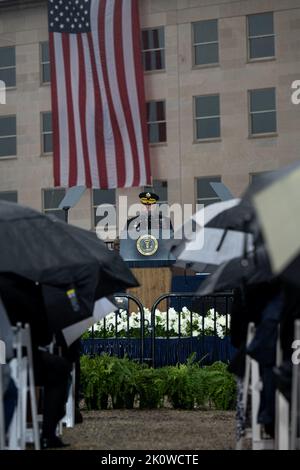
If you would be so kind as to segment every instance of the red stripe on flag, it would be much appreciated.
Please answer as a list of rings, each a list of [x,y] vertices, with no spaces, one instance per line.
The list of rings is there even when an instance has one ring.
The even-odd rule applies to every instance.
[[[105,38],[105,20],[106,0],[100,0],[99,15],[98,14],[99,30],[99,44],[101,61],[103,73],[104,86],[105,86],[108,103],[110,114],[113,132],[115,141],[116,157],[117,169],[117,184],[119,188],[125,187],[126,177],[126,172],[124,148],[122,137],[120,131],[115,109],[113,103],[110,86],[107,65],[107,60],[110,60],[110,58],[106,56],[105,45],[106,47]]]
[[[94,84],[95,104],[95,131],[96,145],[99,180],[101,189],[108,189],[108,184],[106,162],[106,158],[104,142],[104,136],[103,132],[104,128],[103,123],[103,107],[101,97],[100,87],[99,82],[99,77],[97,71],[94,48],[93,43],[93,39],[91,33],[88,33],[88,39],[90,54],[92,71]]]
[[[139,186],[140,178],[140,168],[136,138],[134,125],[132,117],[131,108],[128,93],[126,75],[124,60],[124,47],[128,47],[123,42],[123,35],[122,14],[123,2],[119,1],[115,5],[114,25],[115,37],[115,45],[114,43],[117,68],[117,76],[121,99],[126,121],[132,151],[134,175],[133,180],[133,186]],[[127,157],[131,159],[131,156]]]
[[[69,34],[62,33],[62,44],[64,60],[65,68],[65,81],[67,102],[68,118],[69,147],[69,186],[71,187],[77,185],[77,157],[76,138],[75,129],[74,114],[72,94],[71,79],[72,81],[71,65],[70,48]]]
[[[144,82],[144,77],[142,61],[141,50],[140,24],[138,4],[138,0],[132,0],[132,29],[134,49],[135,68],[136,80],[140,111],[142,132],[143,134],[143,141],[145,161],[146,177],[146,184],[151,184],[151,173],[150,156],[148,138],[147,127],[146,104]]]
[[[54,186],[61,186],[60,176],[60,145],[59,122],[58,102],[57,87],[56,64],[55,57],[54,34],[50,32],[49,37],[50,60],[51,62],[51,89],[52,111],[52,118],[53,140],[53,153],[54,175]]]
[[[79,102],[80,120],[82,140],[83,155],[84,159],[85,176],[86,186],[91,187],[92,186],[91,175],[89,160],[88,143],[87,139],[86,118],[86,102],[87,98],[86,77],[86,67],[82,66],[85,64],[85,60],[83,44],[81,35],[77,35],[78,49],[79,73]]]

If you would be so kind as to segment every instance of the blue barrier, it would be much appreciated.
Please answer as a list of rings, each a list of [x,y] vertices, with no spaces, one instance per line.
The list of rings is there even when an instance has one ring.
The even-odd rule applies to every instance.
[[[235,349],[231,346],[230,337],[221,338],[214,336],[198,336],[200,337],[176,338],[156,338],[156,347],[155,352],[156,356],[155,367],[162,367],[168,365],[175,365],[178,363],[185,363],[192,353],[196,353],[195,359],[205,365],[211,364],[216,361],[229,362],[235,353]],[[131,359],[136,360],[140,360],[141,354],[141,340],[133,338],[110,338],[108,339],[92,339],[82,340],[82,354],[91,355],[98,355],[104,353],[121,357],[127,356]],[[151,363],[152,359],[151,338],[144,338],[144,361]]]

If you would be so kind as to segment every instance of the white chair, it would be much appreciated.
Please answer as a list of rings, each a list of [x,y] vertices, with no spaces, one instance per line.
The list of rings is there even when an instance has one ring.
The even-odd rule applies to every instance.
[[[0,364],[0,450],[4,450],[5,448],[5,425],[4,406],[4,399],[3,380],[2,368]]]
[[[26,436],[31,433],[33,436],[33,442],[36,450],[40,450],[40,439],[37,415],[37,409],[35,388],[30,328],[27,324],[24,329],[19,324],[14,330],[14,349],[16,353],[16,357],[11,362],[11,374],[16,384],[18,391],[18,398],[17,405],[9,431],[9,439],[8,448],[11,450],[24,450],[28,441]],[[28,393],[30,398],[30,404],[32,424],[32,428],[28,428],[27,423],[28,399]]]
[[[291,433],[290,450],[299,450],[300,448],[299,424],[300,414],[299,410],[300,404],[300,365],[295,363],[293,364],[292,381],[292,386],[291,409]],[[298,319],[295,323],[295,332],[294,339],[300,341],[300,322]]]
[[[65,417],[61,420],[59,428],[59,434],[62,434],[62,428],[64,424],[67,428],[73,428],[75,425],[75,373],[76,375],[75,368],[75,364],[73,364],[73,367],[71,375],[71,383],[69,391],[68,400],[66,404],[66,413]]]
[[[251,396],[251,428],[245,430],[245,438],[250,438],[252,442],[252,450],[270,450],[274,449],[274,439],[264,438],[261,425],[257,421],[260,402],[260,394],[262,387],[259,371],[259,366],[257,362],[246,354],[246,363],[243,392],[243,407],[245,414],[247,409],[249,396]],[[251,343],[255,334],[255,326],[253,322],[248,325],[247,340],[247,346]],[[243,450],[243,439],[237,443],[236,450]]]

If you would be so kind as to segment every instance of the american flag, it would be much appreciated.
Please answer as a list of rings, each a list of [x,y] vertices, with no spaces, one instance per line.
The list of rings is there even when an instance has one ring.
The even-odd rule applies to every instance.
[[[83,185],[89,188],[99,188],[103,189],[142,186],[150,183],[150,166],[147,130],[143,71],[141,54],[138,0],[48,0],[49,37],[50,49],[54,158],[54,174],[55,186],[69,187]]]

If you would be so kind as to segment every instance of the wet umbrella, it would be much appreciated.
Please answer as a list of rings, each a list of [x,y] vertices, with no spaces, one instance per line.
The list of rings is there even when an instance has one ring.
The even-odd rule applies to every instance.
[[[246,231],[253,233],[257,239],[260,230],[253,203],[253,197],[258,193],[264,189],[267,188],[285,176],[290,174],[299,167],[300,163],[296,163],[274,171],[264,172],[255,178],[243,195],[239,204],[225,210],[216,215],[216,217],[210,219],[206,225],[208,227],[223,228],[227,228],[231,230]]]
[[[108,250],[105,244],[98,239],[96,235],[85,230],[65,224],[57,219],[49,217],[34,210],[17,204],[0,201],[0,272],[11,272],[33,281],[57,286],[70,284],[78,279],[78,274],[83,267],[90,266],[91,270],[100,268],[99,280],[102,284],[102,297],[124,288],[137,286],[136,280],[117,252]],[[117,284],[112,284],[115,278]]]
[[[228,290],[232,290],[246,284],[256,284],[268,281],[270,281],[273,277],[267,254],[264,248],[260,247],[256,252],[252,254],[247,258],[236,258],[224,263],[216,269],[214,273],[209,276],[201,285],[197,293],[197,294],[205,296],[210,295],[216,292],[222,292]]]
[[[238,257],[242,257],[247,253],[253,251],[253,243],[252,236],[241,232],[219,229],[205,228],[197,231],[195,239],[190,241],[184,241],[171,251],[176,258],[178,263],[182,266],[183,263],[190,264],[196,264],[196,266],[214,265],[218,266],[225,262]]]
[[[50,330],[56,331],[71,324],[79,321],[92,315],[95,300],[100,298],[128,288],[137,286],[137,281],[120,257],[118,253],[108,250],[105,244],[94,235],[81,229],[77,229],[26,207],[11,203],[0,202],[0,274],[3,273],[0,280],[0,289],[5,289],[5,282],[10,274],[16,275],[19,279],[17,287],[11,284],[10,289],[16,288],[21,295],[23,283],[24,290],[32,288],[25,285],[27,280],[31,281],[33,285],[41,286],[42,293],[48,316]]]
[[[299,215],[300,207],[300,169],[297,169],[256,195],[254,199],[255,206],[261,226],[266,246],[271,262],[273,272],[278,275],[298,286],[300,285],[300,219]]]

